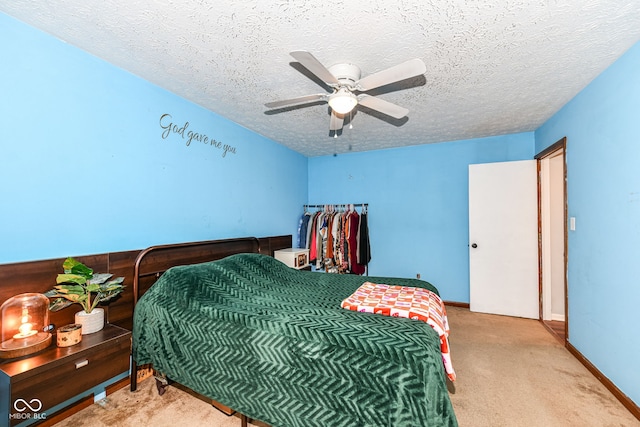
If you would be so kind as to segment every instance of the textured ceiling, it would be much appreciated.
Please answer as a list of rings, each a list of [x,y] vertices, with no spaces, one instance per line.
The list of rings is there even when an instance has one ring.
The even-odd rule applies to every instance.
[[[308,156],[378,149],[464,139],[535,130],[640,38],[640,1],[604,0],[396,0],[252,1],[230,0],[37,0],[0,0],[0,10],[284,145]],[[353,129],[346,127],[338,138],[329,137],[329,107],[319,103],[272,111],[263,106],[267,102],[323,92],[323,87],[288,54],[299,49],[309,51],[326,67],[347,61],[360,67],[364,76],[414,58],[422,59],[427,67],[426,75],[375,90],[369,93],[411,110],[405,119],[397,120],[360,107],[352,118]]]

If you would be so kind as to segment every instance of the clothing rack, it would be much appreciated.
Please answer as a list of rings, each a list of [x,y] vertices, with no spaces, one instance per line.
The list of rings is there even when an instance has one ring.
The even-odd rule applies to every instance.
[[[331,207],[335,209],[346,209],[350,207],[360,207],[364,209],[368,209],[368,203],[358,203],[354,204],[350,203],[348,204],[307,204],[303,205],[305,211],[308,209],[317,209],[321,208],[323,209]]]

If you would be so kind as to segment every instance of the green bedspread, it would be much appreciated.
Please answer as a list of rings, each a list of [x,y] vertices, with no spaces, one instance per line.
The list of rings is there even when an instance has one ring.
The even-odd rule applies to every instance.
[[[397,279],[316,273],[291,269],[273,258],[256,254],[238,254],[215,262],[171,268],[145,293],[136,306],[134,315],[133,356],[137,364],[151,364],[171,379],[248,416],[275,426],[307,427],[314,426],[340,427],[369,426],[458,426],[448,394],[437,332],[423,322],[350,311],[340,308],[340,303],[365,281],[422,287],[437,292],[429,283],[415,279]]]

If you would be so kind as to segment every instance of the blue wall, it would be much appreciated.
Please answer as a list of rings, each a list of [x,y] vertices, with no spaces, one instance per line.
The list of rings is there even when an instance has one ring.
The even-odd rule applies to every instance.
[[[437,287],[445,300],[469,303],[468,204],[468,164],[530,159],[534,156],[534,133],[523,133],[511,135],[350,154],[309,158],[309,200],[311,204],[369,203],[369,221],[372,256],[369,275],[404,277],[416,277],[417,273]]]
[[[0,263],[4,263],[145,248],[155,244],[234,237],[295,234],[298,212],[307,199],[307,158],[86,53],[0,13],[0,55],[2,62],[0,80],[0,243]],[[221,143],[220,147],[195,141],[187,146],[189,130]],[[170,114],[177,127],[163,138],[164,126],[171,122],[168,117],[160,121],[162,114]],[[225,144],[236,150],[223,156]],[[187,122],[188,126],[184,133],[177,133]]]
[[[567,166],[568,216],[576,218],[576,231],[569,231],[568,248],[568,295],[569,341],[619,388],[635,402],[640,402],[640,375],[637,358],[640,353],[640,311],[638,307],[640,300],[640,44],[639,42],[535,132],[537,152],[563,137],[567,137]]]

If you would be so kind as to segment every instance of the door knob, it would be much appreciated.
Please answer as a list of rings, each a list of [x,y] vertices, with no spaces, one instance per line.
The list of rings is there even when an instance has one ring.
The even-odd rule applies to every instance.
[[[473,248],[477,248],[477,244],[475,243],[474,243],[470,246]]]

